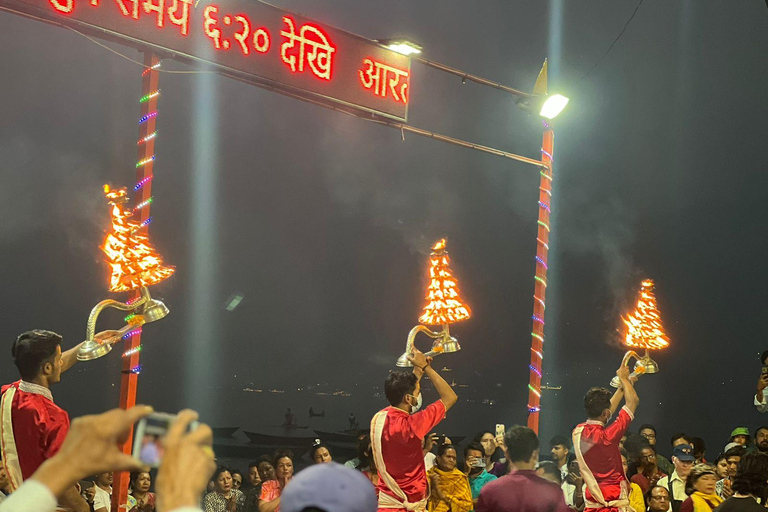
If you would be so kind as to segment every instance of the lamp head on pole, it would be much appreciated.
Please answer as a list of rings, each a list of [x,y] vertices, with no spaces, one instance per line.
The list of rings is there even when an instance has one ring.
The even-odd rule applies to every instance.
[[[546,58],[535,83],[532,96],[519,96],[515,101],[520,108],[526,111],[539,113],[537,114],[541,117],[552,121],[557,116],[565,109],[570,99],[560,94],[548,94],[548,64]]]

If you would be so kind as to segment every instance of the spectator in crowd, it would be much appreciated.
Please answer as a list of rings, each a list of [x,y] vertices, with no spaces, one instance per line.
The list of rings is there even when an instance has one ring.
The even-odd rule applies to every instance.
[[[438,449],[437,464],[427,472],[431,483],[431,492],[427,506],[428,512],[468,512],[473,509],[473,500],[467,475],[456,468],[457,460],[457,450],[452,444],[442,444]]]
[[[425,468],[428,471],[436,465],[436,454],[432,452],[434,446],[438,444],[439,436],[435,433],[431,433],[424,437],[423,444],[423,448]]]
[[[286,512],[376,512],[378,504],[374,489],[366,479],[358,472],[350,468],[333,462],[326,464],[317,464],[300,472],[282,494],[281,511]]]
[[[488,483],[498,478],[494,475],[490,475],[485,468],[484,453],[484,448],[478,443],[470,442],[464,450],[464,456],[465,468],[468,478],[473,502],[473,506],[477,504],[482,488]]]
[[[204,496],[203,503],[204,512],[241,512],[239,506],[244,500],[242,492],[233,488],[233,483],[231,471],[228,467],[220,466],[213,475],[214,490],[208,493]]]
[[[0,410],[0,436],[14,441],[0,443],[0,448],[12,492],[36,471],[43,462],[57,453],[68,431],[70,423],[68,414],[54,403],[50,387],[60,382],[61,374],[69,370],[77,361],[78,345],[62,353],[62,337],[54,332],[43,330],[33,330],[20,334],[12,346],[12,357],[22,379],[2,387],[2,403],[9,405]],[[90,508],[74,486],[60,497],[62,506],[81,512],[90,512]],[[115,331],[105,331],[95,336],[98,341],[114,336]]]
[[[345,462],[344,465],[352,469],[356,469],[360,470],[362,468],[361,463],[360,456],[370,445],[370,437],[369,433],[360,433],[357,438],[356,445],[357,453],[356,457]]]
[[[656,454],[657,468],[667,475],[672,473],[674,470],[672,463],[665,457],[661,454],[658,453],[656,442],[657,442],[657,432],[655,426],[651,424],[642,424],[639,430],[639,434],[646,438],[646,439],[653,449]]]
[[[699,463],[694,465],[686,481],[686,492],[689,496],[682,504],[680,508],[680,512],[712,512],[712,510],[722,503],[723,499],[715,494],[715,487],[717,480],[713,466],[705,463]]]
[[[724,453],[721,453],[715,458],[714,463],[716,476],[718,477],[718,480],[722,480],[728,476],[728,466],[726,457]]]
[[[259,462],[254,460],[253,462],[249,463],[248,472],[248,484],[244,491],[244,512],[258,512],[258,502],[261,492],[261,485],[262,481],[258,470]]]
[[[535,471],[538,476],[555,484],[561,487],[562,483],[562,477],[559,469],[553,461],[546,460],[544,461],[540,461],[537,466]]]
[[[567,437],[561,435],[557,435],[550,440],[551,454],[551,458],[557,467],[561,474],[561,480],[564,480],[568,473],[568,462],[570,453],[570,442]]]
[[[332,462],[333,461],[329,447],[324,443],[320,442],[320,440],[316,440],[316,442],[313,446],[310,452],[310,460],[315,464]]]
[[[734,428],[729,439],[729,443],[736,443],[745,447],[746,449],[750,443],[750,438],[749,431],[747,427],[740,426],[735,428]]]
[[[668,490],[666,488],[657,485],[650,490],[646,495],[645,500],[646,498],[647,508],[648,512],[668,512],[670,508],[670,498]]]
[[[152,407],[137,406],[127,410],[116,409],[100,415],[81,417],[74,421],[68,434],[58,453],[48,460],[7,499],[0,504],[0,512],[54,512],[57,506],[57,499],[88,475],[111,471],[138,471],[143,469],[139,461],[124,453],[117,447],[129,434],[134,423],[152,412]],[[199,499],[214,468],[211,429],[206,425],[201,425],[193,432],[185,434],[190,423],[197,420],[197,414],[192,411],[182,411],[172,425],[166,438],[164,458],[159,470],[157,479],[158,505],[163,512],[199,512]]]
[[[765,503],[768,478],[768,455],[760,452],[745,454],[740,463],[732,485],[733,495],[716,508],[716,512],[765,512],[765,507],[758,503],[758,499]]]
[[[155,506],[156,498],[154,493],[150,492],[151,484],[151,476],[149,472],[140,471],[142,472],[132,472],[129,477],[130,487],[130,493],[128,497],[128,512],[155,512]]]
[[[682,502],[687,499],[685,489],[687,479],[693,467],[695,460],[693,453],[693,446],[684,444],[678,444],[673,448],[672,462],[675,469],[672,474],[660,479],[658,485],[663,487],[669,491],[670,503],[672,512],[679,512]]]
[[[716,492],[721,498],[726,499],[732,495],[732,483],[737,471],[738,465],[741,459],[748,451],[741,445],[735,443],[732,447],[725,452],[724,456],[726,461],[727,473],[726,477],[720,480],[716,484]]]
[[[692,438],[684,433],[678,433],[673,435],[671,439],[671,445],[673,449],[677,446],[682,445],[692,445]]]
[[[517,425],[508,430],[505,437],[505,454],[512,467],[511,473],[486,484],[480,495],[474,512],[569,512],[568,508],[565,504],[562,491],[558,486],[537,476],[534,470],[537,464],[539,455],[539,440],[535,433],[529,428]]]
[[[638,511],[645,510],[646,507],[644,498],[644,494],[640,487],[637,483],[630,482],[630,489],[628,495],[629,505],[633,510]],[[622,463],[625,473],[626,473],[628,465],[627,460],[627,451],[622,449],[621,451]]]
[[[643,495],[647,493],[652,488],[656,486],[659,480],[667,475],[660,470],[657,465],[655,450],[648,444],[640,448],[639,459],[640,471],[631,477],[631,482],[636,483],[640,488]]]
[[[759,412],[764,412],[768,411],[768,401],[766,398],[764,391],[767,386],[768,388],[768,373],[762,372],[758,380],[757,387],[757,391],[754,398],[754,404]],[[760,360],[764,367],[768,366],[768,349],[762,353]]]
[[[616,371],[621,387],[612,394],[607,388],[592,388],[585,394],[584,405],[588,420],[575,428],[573,432],[573,447],[582,470],[582,475],[586,484],[585,500],[587,508],[621,508],[627,506],[629,485],[622,464],[618,443],[627,430],[639,403],[639,398],[636,392],[627,367],[623,365]],[[618,408],[622,400],[625,402],[614,422],[606,426],[609,419]]]
[[[242,490],[243,482],[243,476],[241,472],[236,469],[231,470],[232,482],[232,488],[236,490]]]
[[[272,464],[275,469],[275,473],[276,479],[263,482],[262,487],[262,492],[259,501],[259,512],[278,512],[280,508],[280,499],[282,492],[286,486],[291,480],[294,474],[293,453],[287,450],[278,450],[275,454]]]
[[[113,477],[113,472],[104,472],[95,476],[94,481],[95,485],[94,506],[94,512],[111,512],[111,501]]]
[[[478,443],[483,447],[485,455],[484,459],[486,464],[485,468],[487,472],[498,477],[504,476],[508,471],[507,464],[502,452],[501,456],[498,456],[499,448],[503,449],[497,441],[493,433],[489,431],[484,431],[477,434],[473,441]]]
[[[561,487],[563,492],[566,505],[572,510],[580,511],[585,509],[584,494],[584,483],[577,459],[574,459],[569,462],[569,472],[563,482]]]
[[[706,445],[703,439],[699,437],[692,437],[693,454],[696,459],[696,463],[706,463],[705,457],[706,449]]]
[[[269,455],[263,455],[258,462],[258,471],[262,484],[267,481],[276,479],[275,467],[273,466],[272,459]]]
[[[371,423],[372,453],[380,479],[378,487],[380,508],[405,508],[411,510],[426,507],[429,490],[424,462],[423,439],[445,417],[446,413],[458,401],[452,387],[431,367],[432,358],[415,349],[407,358],[415,367],[411,374],[399,371],[390,373],[385,383],[385,394],[390,405],[376,414]],[[426,374],[441,398],[420,411],[422,403],[420,381]]]
[[[768,453],[768,426],[760,426],[755,432],[755,446],[757,450],[764,453]]]

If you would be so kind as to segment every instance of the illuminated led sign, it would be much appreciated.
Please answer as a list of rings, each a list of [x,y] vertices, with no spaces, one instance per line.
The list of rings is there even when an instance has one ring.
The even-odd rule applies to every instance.
[[[180,60],[212,64],[222,73],[313,100],[342,105],[406,121],[410,79],[410,59],[364,38],[316,22],[256,0],[0,0],[0,6],[8,10],[71,27],[146,50],[153,50]]]

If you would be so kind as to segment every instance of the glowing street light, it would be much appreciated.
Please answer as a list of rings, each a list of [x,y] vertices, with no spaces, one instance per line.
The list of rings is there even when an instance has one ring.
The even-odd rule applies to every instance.
[[[389,49],[407,56],[422,53],[422,46],[404,39],[383,39],[377,41]]]
[[[555,94],[550,96],[547,96],[543,103],[539,113],[540,116],[551,120],[558,116],[563,110],[569,102],[569,98],[559,94]]]

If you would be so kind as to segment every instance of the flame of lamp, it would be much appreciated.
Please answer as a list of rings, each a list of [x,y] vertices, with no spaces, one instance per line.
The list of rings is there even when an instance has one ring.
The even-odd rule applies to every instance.
[[[137,301],[125,303],[110,299],[102,301],[93,308],[89,316],[87,326],[86,339],[78,351],[77,358],[80,361],[94,360],[108,354],[112,349],[113,345],[119,341],[128,333],[144,324],[158,320],[166,316],[169,312],[168,308],[159,300],[152,299],[147,288],[143,287],[139,289],[141,294]],[[112,337],[107,340],[95,341],[95,328],[98,317],[103,310],[110,307],[125,311],[136,311],[135,317]]]
[[[405,352],[399,357],[396,363],[397,367],[413,367],[413,364],[408,360],[408,356],[414,351],[414,343],[416,335],[421,332],[434,339],[433,345],[431,350],[425,353],[426,356],[435,356],[444,353],[458,352],[461,348],[459,342],[449,334],[449,325],[444,323],[442,331],[438,332],[434,332],[424,325],[417,325],[410,331],[407,340]]]
[[[651,359],[647,350],[642,358],[635,352],[630,350],[625,355],[622,361],[622,365],[627,365],[632,358],[636,358],[636,362],[630,377],[638,377],[644,374],[651,374],[660,372],[658,363]],[[611,380],[610,385],[615,388],[620,388],[621,384],[617,375]]]

